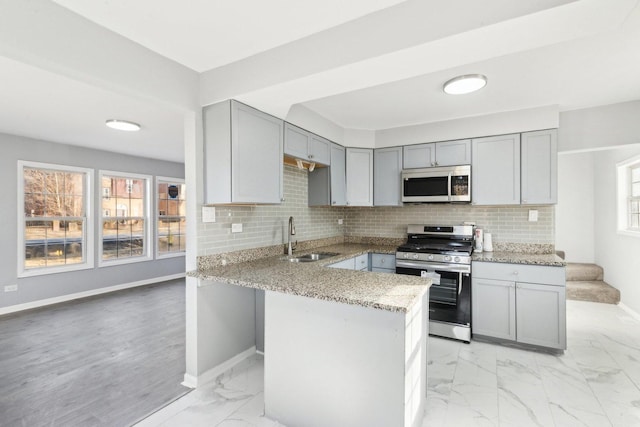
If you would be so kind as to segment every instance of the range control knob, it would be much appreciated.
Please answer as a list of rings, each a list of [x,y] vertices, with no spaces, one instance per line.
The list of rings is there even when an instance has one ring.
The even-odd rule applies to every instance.
[[[443,259],[445,260],[443,261],[450,261],[451,259],[451,257],[447,255],[445,255]]]
[[[454,262],[460,262],[460,257],[456,256],[455,258],[454,256]]]
[[[405,259],[408,259],[410,255],[408,253],[404,253],[403,256]]]
[[[433,254],[429,254],[428,257],[429,260],[433,260],[434,257]]]
[[[419,255],[418,254],[414,254],[413,257],[413,259],[418,259],[419,257]]]

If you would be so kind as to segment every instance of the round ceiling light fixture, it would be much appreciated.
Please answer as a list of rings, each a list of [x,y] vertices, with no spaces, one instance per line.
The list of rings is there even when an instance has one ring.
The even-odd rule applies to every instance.
[[[443,88],[445,93],[454,95],[463,94],[467,94],[478,90],[487,85],[487,77],[480,74],[470,74],[456,77],[449,80],[444,84]]]
[[[124,120],[110,119],[106,121],[105,125],[111,128],[119,130],[132,132],[133,131],[139,131],[142,127],[137,123],[133,122]]]

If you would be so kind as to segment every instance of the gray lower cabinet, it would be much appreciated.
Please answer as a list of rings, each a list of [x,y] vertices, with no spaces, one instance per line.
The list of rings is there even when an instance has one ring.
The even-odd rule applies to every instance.
[[[371,253],[371,272],[378,272],[395,274],[395,254],[387,254]]]
[[[472,139],[472,203],[476,205],[503,205],[520,204],[520,134]]]
[[[339,145],[331,143],[329,150],[330,160],[330,167],[326,168],[317,168],[308,174],[308,206],[346,206],[346,159],[345,148]]]
[[[264,352],[265,345],[264,341],[264,337],[265,299],[265,291],[257,289],[255,290],[256,312],[256,350],[260,352]]]
[[[378,149],[374,150],[374,206],[402,206],[401,195],[401,174],[403,162],[402,157],[402,147],[392,147],[390,148]]]
[[[557,129],[550,129],[541,131],[522,133],[521,138],[521,204],[557,204]]]
[[[346,148],[346,184],[347,206],[373,206],[373,150],[362,148]]]
[[[369,256],[370,256],[367,252],[366,254],[362,254],[355,257],[355,270],[364,271],[369,271]]]
[[[480,335],[562,350],[566,349],[566,304],[565,267],[540,266],[483,262],[474,262],[472,266],[472,331],[474,335]]]
[[[204,204],[250,203],[255,204],[279,204],[283,199],[283,121],[279,119],[236,101],[229,100],[203,108],[204,138],[204,178],[205,184]]]
[[[351,258],[335,263],[331,264],[327,267],[342,269],[355,270],[356,263],[355,262],[356,258],[354,257],[355,258]]]

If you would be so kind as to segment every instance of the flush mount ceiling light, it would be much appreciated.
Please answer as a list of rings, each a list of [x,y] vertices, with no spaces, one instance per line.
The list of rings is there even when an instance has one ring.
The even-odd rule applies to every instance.
[[[106,126],[115,129],[125,131],[138,131],[142,128],[140,125],[134,122],[122,120],[111,119],[106,121]]]
[[[472,74],[468,75],[464,75],[453,78],[446,82],[443,87],[445,93],[454,95],[461,94],[467,94],[478,90],[484,87],[487,83],[487,77],[480,74]]]

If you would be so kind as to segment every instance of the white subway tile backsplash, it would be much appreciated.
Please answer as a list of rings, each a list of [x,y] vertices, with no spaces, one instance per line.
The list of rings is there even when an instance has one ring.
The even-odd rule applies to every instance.
[[[289,216],[294,216],[297,233],[293,240],[306,241],[338,236],[402,238],[406,236],[406,224],[460,224],[465,221],[473,221],[486,232],[492,233],[494,242],[553,244],[555,239],[554,220],[554,206],[486,206],[438,204],[406,205],[402,207],[348,208],[316,207],[309,208],[307,195],[308,177],[306,172],[285,164],[284,169],[284,202],[280,205],[258,206],[217,206],[215,223],[202,223],[201,211],[197,209],[198,256],[208,255],[245,249],[285,244]],[[528,211],[533,208],[539,210],[538,222],[528,222]],[[243,233],[231,233],[231,223],[243,223]],[[337,225],[340,218],[344,219],[344,225]]]

